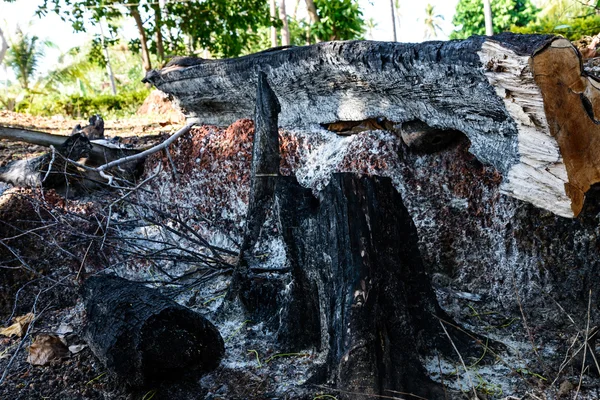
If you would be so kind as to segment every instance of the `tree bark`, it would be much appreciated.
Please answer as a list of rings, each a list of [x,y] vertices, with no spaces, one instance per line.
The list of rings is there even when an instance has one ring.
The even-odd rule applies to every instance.
[[[314,25],[320,22],[320,18],[317,12],[317,10],[313,0],[306,0],[307,11],[310,19],[311,25]],[[321,42],[321,40],[316,34],[315,37],[317,42]]]
[[[273,25],[277,19],[277,9],[276,0],[270,0],[270,9],[271,25],[270,29],[271,47],[277,47],[278,45],[277,34],[277,30],[275,26],[273,26]]]
[[[392,21],[393,35],[393,41],[396,42],[397,40],[396,21],[395,15],[395,11],[394,0],[390,0],[391,14]]]
[[[158,58],[161,62],[165,60],[164,48],[162,30],[163,23],[162,18],[162,12],[160,3],[152,3],[152,7],[154,11],[155,29],[156,44],[157,54]]]
[[[149,73],[145,78],[161,90],[176,97],[192,120],[221,125],[252,116],[255,96],[253,89],[256,81],[252,65],[269,65],[265,70],[281,104],[280,125],[287,129],[313,130],[320,125],[325,127],[340,121],[386,120],[393,124],[418,121],[443,131],[461,131],[472,143],[470,151],[483,163],[493,165],[503,177],[501,192],[566,217],[580,214],[586,190],[600,179],[600,166],[593,155],[600,151],[600,126],[593,115],[600,115],[599,84],[581,69],[578,53],[567,40],[555,36],[501,34],[490,38],[478,36],[463,41],[431,42],[416,44],[370,42],[335,42],[258,54],[225,61],[205,62],[191,67]],[[559,107],[561,90],[571,86],[569,116]],[[562,72],[548,77],[544,71],[554,68]],[[550,61],[556,55],[558,62]]]
[[[150,55],[147,42],[147,36],[145,30],[143,26],[143,22],[136,5],[128,8],[132,17],[134,18],[138,31],[141,47],[143,66],[145,71],[150,71],[152,68],[151,64]]]
[[[289,27],[286,10],[285,5],[285,0],[279,0],[279,15],[283,25],[281,29],[281,42],[282,46],[290,46],[290,36]]]
[[[267,81],[265,73],[261,71],[258,75],[257,96],[251,170],[251,185],[245,229],[238,259],[238,264],[234,272],[227,297],[227,301],[231,301],[238,296],[253,319],[259,317],[266,319],[273,316],[267,308],[265,303],[259,298],[264,297],[265,288],[269,285],[262,285],[258,292],[253,284],[253,278],[249,272],[249,266],[253,264],[252,250],[259,238],[261,230],[273,205],[275,184],[279,174],[280,157],[279,150],[278,117],[280,106],[276,96]],[[277,283],[270,289],[277,291]]]
[[[176,303],[158,292],[143,285],[113,276],[92,276],[84,284],[82,291],[86,311],[87,321],[84,330],[84,338],[94,353],[110,372],[121,381],[133,386],[146,386],[165,379],[177,378],[190,373],[201,373],[208,372],[217,368],[224,353],[224,343],[217,329],[208,321],[198,314]]]
[[[440,309],[419,253],[416,229],[398,193],[388,178],[360,177],[354,174],[335,174],[327,187],[315,197],[310,190],[300,186],[294,178],[279,177],[276,193],[277,212],[292,269],[292,285],[288,304],[283,307],[278,339],[285,349],[302,349],[312,345],[327,354],[326,361],[312,382],[328,381],[343,391],[365,394],[351,397],[360,399],[389,394],[389,390],[412,393],[429,399],[445,398],[442,387],[428,378],[419,357],[437,350],[451,357],[453,351],[441,328],[440,321],[451,322],[450,318]],[[482,350],[476,350],[475,341],[448,326],[463,356],[481,354]]]

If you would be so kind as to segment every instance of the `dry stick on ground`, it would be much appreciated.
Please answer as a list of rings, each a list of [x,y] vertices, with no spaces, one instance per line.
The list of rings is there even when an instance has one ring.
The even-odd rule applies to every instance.
[[[109,184],[112,184],[113,177],[105,173],[107,169],[122,165],[126,163],[144,158],[163,149],[167,149],[171,144],[181,136],[189,132],[190,130],[197,123],[189,123],[174,134],[162,143],[152,147],[142,152],[129,156],[118,159],[93,169],[98,172],[101,176],[109,181]]]

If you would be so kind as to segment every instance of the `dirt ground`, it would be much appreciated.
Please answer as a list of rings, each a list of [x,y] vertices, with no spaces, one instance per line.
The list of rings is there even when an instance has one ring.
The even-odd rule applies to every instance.
[[[84,399],[156,399],[160,397],[156,390],[144,393],[128,392],[110,380],[88,347],[77,353],[71,353],[65,358],[45,366],[34,366],[27,362],[27,349],[31,344],[31,338],[41,334],[57,334],[61,326],[67,325],[74,331],[62,338],[69,345],[81,343],[80,335],[83,314],[81,307],[74,307],[78,302],[77,290],[78,282],[74,279],[72,270],[64,265],[54,271],[57,277],[64,278],[58,291],[51,291],[61,295],[56,298],[49,299],[43,303],[51,304],[50,308],[40,313],[40,319],[36,321],[28,337],[23,341],[17,337],[8,338],[0,335],[0,400],[53,399],[69,400]],[[172,115],[136,115],[128,118],[116,119],[105,119],[105,135],[109,138],[118,137],[144,145],[150,143],[161,134],[169,134],[181,128],[184,123],[181,118],[177,118]],[[87,121],[66,118],[62,116],[42,117],[0,110],[0,126],[29,129],[68,136],[76,124],[87,125]],[[9,161],[37,156],[46,151],[44,147],[23,143],[0,140],[0,165],[4,165]],[[35,297],[35,292],[43,290],[43,284],[38,285],[33,279],[28,285],[30,290],[25,289],[20,294],[22,299]],[[0,323],[0,329],[11,324],[13,320],[4,314]],[[24,311],[16,305],[13,312],[15,318]],[[0,260],[0,265],[5,264],[7,260]]]

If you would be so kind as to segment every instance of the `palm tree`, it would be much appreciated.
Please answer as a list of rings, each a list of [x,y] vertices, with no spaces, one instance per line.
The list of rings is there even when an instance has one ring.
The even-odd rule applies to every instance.
[[[425,33],[424,35],[425,39],[436,38],[438,34],[438,32],[442,30],[439,21],[444,20],[443,16],[439,14],[435,15],[435,8],[432,4],[427,4],[425,11],[425,18],[424,22],[425,26]]]
[[[35,35],[31,36],[17,27],[16,39],[11,41],[10,47],[8,50],[7,65],[12,68],[19,82],[24,89],[28,91],[31,78],[33,77],[40,61],[44,55],[44,48],[52,44],[47,41],[42,41]]]

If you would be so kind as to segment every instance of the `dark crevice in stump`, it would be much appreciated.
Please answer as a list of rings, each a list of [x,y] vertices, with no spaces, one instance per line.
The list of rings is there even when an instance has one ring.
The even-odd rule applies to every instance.
[[[87,280],[82,289],[87,318],[84,334],[85,339],[94,353],[111,373],[121,381],[132,386],[145,386],[157,381],[173,379],[177,380],[187,375],[195,375],[214,370],[219,364],[224,352],[224,343],[217,329],[205,318],[144,285],[113,276],[94,276]]]

